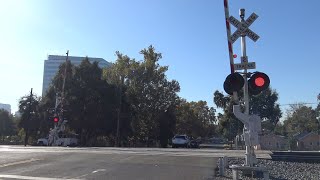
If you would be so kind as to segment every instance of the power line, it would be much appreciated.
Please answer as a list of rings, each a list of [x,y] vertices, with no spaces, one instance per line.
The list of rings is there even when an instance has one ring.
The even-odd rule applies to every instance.
[[[284,106],[297,105],[305,105],[309,104],[313,105],[314,104],[319,104],[317,103],[291,103],[289,104],[281,104],[278,106]]]

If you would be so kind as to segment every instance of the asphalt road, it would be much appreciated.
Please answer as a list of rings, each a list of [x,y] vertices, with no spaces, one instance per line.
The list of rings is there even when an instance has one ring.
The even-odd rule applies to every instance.
[[[227,153],[223,150],[183,149],[169,149],[147,148],[76,148],[54,147],[34,147],[12,146],[0,146],[0,179],[52,180],[65,179],[86,179],[137,180],[159,180],[157,179],[176,180],[182,179],[209,180],[214,179],[214,170],[216,166],[216,158],[224,155],[233,156],[243,156],[243,151],[228,151]],[[264,152],[257,156],[266,156]]]

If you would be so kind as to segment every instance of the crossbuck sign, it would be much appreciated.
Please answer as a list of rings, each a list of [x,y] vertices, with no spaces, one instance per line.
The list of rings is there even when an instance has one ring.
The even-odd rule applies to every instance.
[[[259,39],[259,36],[255,33],[249,29],[249,27],[258,17],[259,16],[254,13],[252,13],[248,18],[246,21],[241,22],[237,20],[237,19],[232,16],[229,17],[228,21],[238,29],[230,36],[230,39],[233,44],[240,36],[247,36],[252,40],[255,42]]]

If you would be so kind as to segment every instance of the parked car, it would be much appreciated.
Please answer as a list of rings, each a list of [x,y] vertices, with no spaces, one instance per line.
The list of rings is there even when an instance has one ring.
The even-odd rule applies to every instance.
[[[190,140],[189,145],[190,148],[199,148],[200,147],[199,144],[200,146],[200,141],[196,139],[192,140]]]
[[[47,137],[45,138],[41,138],[37,140],[37,145],[40,146],[47,146],[48,144],[48,138]]]
[[[172,148],[181,147],[187,147],[185,148],[189,147],[190,139],[187,135],[177,135],[173,137],[172,140]]]

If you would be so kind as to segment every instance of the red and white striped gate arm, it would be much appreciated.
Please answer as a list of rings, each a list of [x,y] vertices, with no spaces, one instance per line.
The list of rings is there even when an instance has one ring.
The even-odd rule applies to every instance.
[[[225,17],[225,18],[227,33],[228,46],[229,52],[230,65],[231,73],[233,73],[235,72],[234,68],[234,64],[233,49],[232,42],[230,40],[231,33],[230,24],[228,20],[229,18],[229,13],[228,0],[224,0]],[[238,96],[237,92],[233,92],[233,98],[236,104],[238,104],[239,103]]]
[[[224,4],[225,16],[226,25],[227,33],[228,47],[229,51],[230,65],[231,73],[234,73],[235,72],[234,67],[234,62],[233,51],[232,42],[230,40],[231,33],[230,24],[228,20],[229,19],[229,15],[228,0],[224,0]]]

